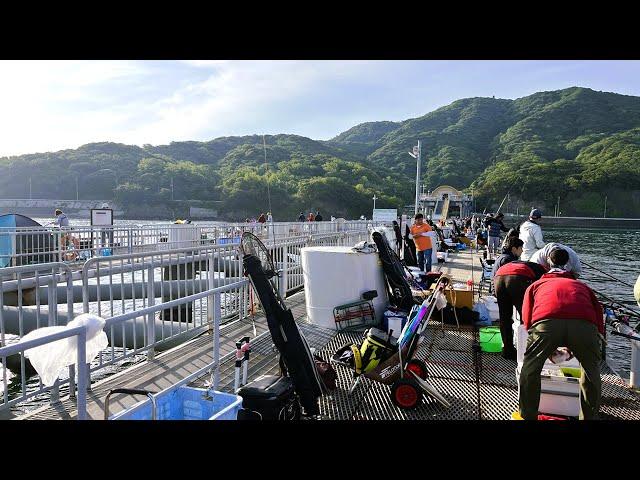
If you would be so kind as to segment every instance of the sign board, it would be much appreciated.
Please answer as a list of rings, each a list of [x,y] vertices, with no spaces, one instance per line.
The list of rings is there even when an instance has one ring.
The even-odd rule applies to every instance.
[[[373,221],[390,222],[397,220],[398,216],[397,213],[397,209],[374,209],[372,219]]]
[[[414,146],[413,149],[413,154],[417,156],[419,151],[418,146]]]
[[[91,226],[113,226],[113,209],[101,208],[103,209],[91,209]]]

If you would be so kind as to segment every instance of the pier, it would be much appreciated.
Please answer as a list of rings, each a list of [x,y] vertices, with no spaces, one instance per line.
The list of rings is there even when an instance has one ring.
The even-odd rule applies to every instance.
[[[337,389],[320,398],[320,407],[323,418],[341,420],[476,420],[480,419],[507,420],[517,408],[517,386],[515,376],[515,362],[503,359],[499,353],[484,353],[478,347],[478,329],[471,326],[456,327],[431,320],[416,355],[426,363],[430,382],[452,405],[447,410],[431,398],[425,398],[415,410],[407,411],[399,409],[391,403],[388,386],[364,379],[353,393],[349,394],[353,374],[345,366],[333,365],[338,375]],[[104,413],[104,398],[110,389],[126,387],[159,391],[200,370],[203,374],[190,385],[202,387],[210,378],[210,372],[201,370],[214,360],[212,345],[216,332],[207,330],[195,338],[93,385],[87,393],[87,417],[102,420]],[[244,336],[251,336],[252,352],[249,367],[249,380],[261,374],[275,374],[278,370],[278,354],[272,347],[264,317],[258,313],[252,321],[250,314],[220,327],[219,390],[232,392],[235,355],[235,341]],[[310,324],[306,317],[304,289],[287,296],[286,302],[310,344],[322,358],[328,361],[333,353],[344,344],[360,342],[361,332],[339,332]],[[601,368],[603,388],[600,418],[614,420],[640,420],[640,396],[626,385],[624,381],[603,362]],[[478,254],[464,251],[449,255],[448,262],[434,265],[434,269],[451,276],[455,282],[465,282],[472,274],[476,290],[482,275]],[[17,418],[30,419],[76,419],[76,399],[67,397]],[[110,413],[115,413],[132,405],[141,399],[128,396],[114,395]]]

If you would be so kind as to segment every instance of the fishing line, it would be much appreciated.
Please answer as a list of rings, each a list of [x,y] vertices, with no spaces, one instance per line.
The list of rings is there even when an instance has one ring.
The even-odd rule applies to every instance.
[[[581,259],[581,263],[595,270],[600,273],[604,274],[612,279],[617,281],[622,284],[629,287],[634,288],[634,285],[632,285],[611,275],[588,263]]]

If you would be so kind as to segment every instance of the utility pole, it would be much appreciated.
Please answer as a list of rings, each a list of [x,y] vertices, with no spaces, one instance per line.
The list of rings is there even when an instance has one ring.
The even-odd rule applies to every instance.
[[[29,177],[29,199],[32,199],[32,179],[33,178]]]
[[[604,208],[603,218],[606,218],[606,214],[607,200],[607,195],[605,195]]]
[[[560,207],[559,209],[560,196],[558,196],[557,205],[557,216],[560,216]]]
[[[76,187],[76,200],[79,200],[79,193],[78,180],[78,176],[75,177]]]
[[[376,206],[375,208],[375,203],[378,198],[375,194],[375,192],[373,198],[372,196],[373,204],[373,210],[375,210]]]
[[[174,198],[174,180],[172,176],[171,178],[171,199],[173,202]]]

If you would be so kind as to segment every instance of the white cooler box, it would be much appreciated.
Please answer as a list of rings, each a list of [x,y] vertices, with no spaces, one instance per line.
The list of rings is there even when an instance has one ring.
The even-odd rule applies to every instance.
[[[578,417],[580,411],[579,388],[579,378],[561,375],[561,367],[580,368],[580,364],[574,356],[571,360],[555,364],[547,359],[541,373],[541,391],[539,407],[539,412],[543,413]],[[524,326],[519,322],[513,322],[514,334],[514,345],[517,350],[517,359],[516,378],[519,391],[519,377],[524,355],[528,333]]]
[[[541,374],[541,391],[538,411],[541,413],[578,417],[580,412],[579,388],[579,378],[560,376],[551,373],[559,372],[560,368],[552,364],[554,368],[547,368],[546,363]],[[519,379],[521,364],[516,367],[516,379],[518,383],[518,395],[519,393]]]

